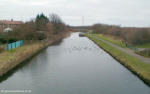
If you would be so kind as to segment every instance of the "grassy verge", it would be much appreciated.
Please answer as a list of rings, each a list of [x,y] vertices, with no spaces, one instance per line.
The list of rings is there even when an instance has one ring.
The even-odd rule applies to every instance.
[[[122,64],[135,74],[140,78],[146,83],[150,86],[150,64],[147,64],[134,57],[131,56],[126,53],[122,52],[122,51],[117,49],[117,48],[112,47],[112,46],[105,43],[91,36],[87,35],[86,35],[88,38],[92,40],[98,45],[111,55],[116,59]]]
[[[95,36],[99,37],[104,40],[108,41],[114,44],[124,48],[125,47],[126,47],[124,43],[119,39],[115,39],[115,38],[111,36],[107,36],[100,34],[92,34]]]
[[[93,34],[93,35],[101,38],[102,39],[110,42],[121,47],[126,47],[124,43],[122,43],[120,39],[117,39],[111,36],[104,35],[100,34]],[[150,48],[150,43],[144,43],[146,44],[135,45],[136,48]]]
[[[11,69],[15,67],[17,65],[22,62],[26,59],[30,57],[34,54],[41,49],[45,47],[45,44],[44,44],[40,42],[38,43],[34,43],[29,45],[25,45],[21,47],[14,49],[10,51],[6,51],[0,54],[0,76],[1,76]]]
[[[2,76],[14,68],[21,63],[23,63],[25,61],[30,59],[31,58],[43,49],[56,42],[64,38],[65,37],[66,37],[70,34],[68,33],[64,33],[66,34],[62,34],[58,36],[55,36],[53,39],[53,40],[46,41],[33,43],[28,44],[24,45],[21,47],[14,49],[10,51],[5,51],[1,53],[0,54],[0,76]]]

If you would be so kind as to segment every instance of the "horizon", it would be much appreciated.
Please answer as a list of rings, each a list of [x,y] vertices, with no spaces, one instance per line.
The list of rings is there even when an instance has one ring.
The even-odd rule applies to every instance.
[[[25,22],[35,18],[37,14],[44,13],[48,18],[50,13],[54,13],[58,14],[67,25],[74,26],[90,26],[97,23],[101,23],[113,25],[118,25],[124,27],[150,27],[150,22],[146,19],[149,19],[150,13],[148,10],[150,7],[150,1],[146,0],[140,1],[142,0],[134,0],[130,1],[128,0],[124,1],[114,0],[92,0],[94,1],[86,0],[75,0],[77,1],[61,0],[50,1],[48,0],[21,0],[23,1],[17,0],[0,0],[0,10],[1,14],[0,16],[0,20],[9,20],[13,19],[15,20],[24,21]],[[83,20],[83,16],[84,18],[84,23]]]

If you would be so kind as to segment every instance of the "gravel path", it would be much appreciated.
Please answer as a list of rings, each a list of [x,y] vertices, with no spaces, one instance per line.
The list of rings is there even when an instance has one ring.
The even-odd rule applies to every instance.
[[[120,47],[114,44],[112,44],[112,43],[102,39],[96,36],[92,36],[98,39],[99,40],[103,41],[103,42],[108,44],[126,53],[131,55],[132,56],[133,56],[141,60],[142,61],[147,63],[150,64],[150,58],[147,58],[139,55],[135,53],[133,53],[135,52],[131,50],[127,48],[128,49]]]

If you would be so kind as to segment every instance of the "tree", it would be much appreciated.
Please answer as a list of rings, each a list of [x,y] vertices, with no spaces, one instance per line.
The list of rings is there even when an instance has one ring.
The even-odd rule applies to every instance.
[[[61,32],[66,31],[66,27],[64,23],[62,21],[60,17],[56,14],[50,14],[50,19],[49,17],[50,23],[54,24],[53,25],[53,28],[54,32],[52,33],[57,34]]]
[[[38,14],[35,20],[36,28],[37,31],[47,31],[48,27],[47,29],[47,24],[49,23],[49,19],[42,13],[43,14]]]
[[[50,18],[49,19],[52,24],[63,24],[63,23],[60,17],[56,14],[50,14]]]

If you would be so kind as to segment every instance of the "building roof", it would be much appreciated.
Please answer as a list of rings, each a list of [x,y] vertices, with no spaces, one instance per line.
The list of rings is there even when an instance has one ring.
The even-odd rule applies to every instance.
[[[13,25],[25,24],[21,21],[15,21],[11,20],[13,21],[5,20],[0,20],[0,23],[3,24],[15,24]]]

